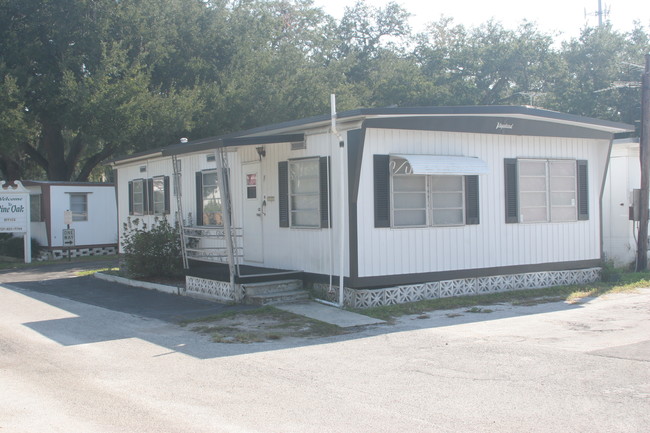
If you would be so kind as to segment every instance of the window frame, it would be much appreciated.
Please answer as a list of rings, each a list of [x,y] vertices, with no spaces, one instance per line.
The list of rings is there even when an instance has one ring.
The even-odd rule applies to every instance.
[[[520,204],[518,214],[519,223],[524,224],[555,223],[570,223],[579,221],[578,176],[577,160],[573,159],[547,158],[519,158],[517,161],[518,200]],[[522,179],[542,178],[540,175],[534,176],[527,174],[523,174],[521,168],[522,163],[544,163],[544,190],[531,191],[522,189]],[[524,217],[525,209],[529,209],[534,206],[524,206],[523,194],[533,194],[535,193],[539,194],[544,193],[545,201],[544,206],[536,206],[545,210],[545,215],[544,219],[535,219],[531,220]],[[573,176],[563,176],[557,173],[553,173],[553,169],[554,163],[558,163],[572,166],[573,170]],[[572,178],[573,190],[558,190],[553,185],[558,178]],[[559,194],[573,193],[572,205],[562,205],[554,204],[554,198],[557,198]],[[561,208],[566,209],[573,209],[573,218],[557,218],[557,210]]]
[[[72,222],[81,222],[89,220],[89,214],[88,197],[89,193],[83,192],[69,192],[69,208],[72,213]],[[73,202],[73,197],[84,197],[82,202],[84,210],[81,213],[74,209]]]
[[[315,229],[321,227],[320,218],[321,211],[320,206],[320,184],[319,157],[308,157],[306,158],[292,159],[288,161],[288,187],[289,209],[289,219],[291,228],[300,229]],[[315,169],[315,174],[306,175],[299,178],[298,183],[302,180],[311,181],[315,185],[315,189],[304,192],[295,192],[295,183],[292,178],[292,174],[297,171],[291,168],[305,164],[313,164]],[[302,198],[315,198],[316,208],[296,208],[296,203]],[[313,224],[300,224],[296,221],[298,213],[310,215],[314,222]]]
[[[154,176],[152,179],[151,201],[152,205],[151,213],[154,215],[162,215],[167,213],[167,202],[166,197],[167,193],[166,188],[165,176]]]
[[[467,214],[468,210],[467,193],[467,175],[458,174],[454,175],[440,174],[413,174],[409,162],[405,159],[390,156],[388,160],[389,180],[389,203],[390,227],[394,229],[414,228],[443,227],[460,227],[468,225],[468,218]],[[424,178],[424,190],[420,190],[412,192],[408,191],[396,191],[396,184],[395,180],[402,177],[418,177]],[[424,208],[420,207],[416,208],[398,208],[396,204],[396,195],[407,194],[416,194],[424,194]],[[396,213],[401,211],[424,211],[424,224],[398,224],[397,221]],[[461,221],[457,223],[435,223],[434,213],[437,211],[450,210],[460,210],[461,214]],[[460,194],[459,201],[461,207],[437,207],[438,200],[434,199],[434,194],[452,194]],[[460,180],[461,190],[451,191],[439,189],[435,189],[435,180],[443,177],[452,177]]]
[[[223,227],[223,194],[221,186],[219,184],[218,174],[216,168],[199,172],[201,180],[200,181],[200,200],[198,203],[200,210],[201,226],[219,227]],[[205,205],[206,203],[205,192],[209,187],[213,192],[217,192],[220,210],[220,212],[211,212],[218,216],[220,213],[220,217],[215,217],[215,224],[207,224],[206,221]],[[214,175],[215,183],[207,185],[205,181],[207,175]],[[221,219],[221,224],[218,223],[217,219]]]
[[[143,178],[138,178],[140,179],[135,179],[130,182],[130,214],[137,216],[145,216],[148,212],[147,187],[147,181]],[[141,185],[141,192],[136,192],[136,185]],[[136,200],[136,194],[141,195],[140,200]]]
[[[30,194],[30,222],[44,222],[42,209],[43,205],[42,194]],[[37,212],[34,211],[37,206]]]

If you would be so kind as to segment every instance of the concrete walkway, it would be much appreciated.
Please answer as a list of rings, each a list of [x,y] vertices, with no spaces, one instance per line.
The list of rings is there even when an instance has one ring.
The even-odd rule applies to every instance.
[[[304,316],[327,323],[333,324],[343,328],[380,324],[386,323],[382,320],[378,319],[348,311],[331,306],[312,301],[306,302],[274,305],[276,308],[296,314]]]

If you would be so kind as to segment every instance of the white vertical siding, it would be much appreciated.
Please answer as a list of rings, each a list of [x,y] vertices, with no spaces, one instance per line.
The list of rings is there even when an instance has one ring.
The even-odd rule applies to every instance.
[[[259,192],[267,199],[266,214],[263,221],[263,263],[254,264],[270,267],[324,274],[331,272],[338,274],[339,229],[341,225],[340,216],[340,185],[338,171],[340,162],[338,141],[333,139],[332,134],[314,134],[306,137],[306,149],[292,151],[290,143],[265,144],[266,155],[260,162]],[[331,156],[332,229],[299,229],[279,227],[278,162],[296,158],[318,157]],[[119,211],[121,225],[128,220],[128,182],[134,179],[166,175],[172,177],[172,157],[155,157],[150,159],[122,165],[118,167]],[[229,148],[227,152],[232,196],[233,227],[243,228],[243,198],[245,193],[242,164],[260,160],[254,146],[243,146],[236,148]],[[216,162],[207,162],[206,157],[211,151],[180,155],[182,178],[183,210],[185,218],[195,222],[196,203],[195,172],[215,168]],[[174,223],[177,206],[173,191],[173,180],[170,180],[171,197],[169,221]],[[154,215],[131,216],[151,224],[154,220]],[[146,173],[138,171],[141,166],[146,166]]]
[[[359,277],[370,276],[431,272],[595,259],[600,259],[600,218],[598,205],[608,146],[608,141],[544,137],[529,137],[445,132],[369,129],[366,134],[360,187],[358,213],[359,253]],[[392,153],[457,155],[478,157],[488,163],[489,173],[479,177],[480,224],[457,227],[437,227],[406,229],[374,228],[372,155]],[[589,161],[589,220],[566,223],[505,224],[504,177],[504,158],[551,158],[584,159]]]
[[[633,189],[640,187],[639,149],[638,144],[630,144],[614,145],[607,174],[603,199],[603,245],[605,259],[611,261],[618,266],[625,266],[634,263],[636,258],[636,224],[629,220],[629,208],[633,202]]]
[[[73,221],[70,228],[75,229],[75,242],[76,246],[113,244],[117,243],[117,221],[115,188],[106,186],[87,186],[51,185],[50,190],[51,243],[50,247],[58,247],[63,245],[62,230],[67,227],[64,223],[64,211],[70,209],[70,193],[87,193],[88,217],[87,221]]]

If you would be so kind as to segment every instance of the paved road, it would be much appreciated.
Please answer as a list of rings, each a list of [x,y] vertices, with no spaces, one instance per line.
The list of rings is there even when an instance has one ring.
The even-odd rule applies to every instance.
[[[215,344],[168,321],[110,309],[20,286],[0,287],[0,432],[490,432],[647,432],[650,424],[650,290],[645,289],[636,294],[612,296],[577,305],[558,303],[527,307],[496,306],[490,313],[440,312],[425,318],[407,317],[395,325],[372,327],[356,334],[319,340],[289,340],[247,345]]]

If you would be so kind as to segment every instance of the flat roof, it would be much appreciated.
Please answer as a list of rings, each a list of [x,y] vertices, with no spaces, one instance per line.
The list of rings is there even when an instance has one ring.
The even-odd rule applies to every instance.
[[[337,113],[337,119],[338,123],[344,123],[369,119],[421,117],[443,118],[466,117],[496,117],[513,118],[542,121],[589,129],[613,134],[631,132],[635,130],[633,125],[581,116],[528,106],[432,106],[427,107],[401,107],[365,108],[346,111]],[[290,121],[267,125],[223,135],[203,138],[182,143],[173,144],[166,147],[115,159],[108,162],[113,164],[132,160],[143,159],[157,154],[169,156],[202,151],[226,146],[227,142],[236,142],[236,138],[261,136],[272,133],[274,137],[281,137],[284,133],[288,136],[304,129],[310,128],[326,127],[332,122],[329,113]]]

